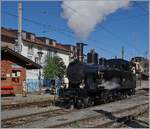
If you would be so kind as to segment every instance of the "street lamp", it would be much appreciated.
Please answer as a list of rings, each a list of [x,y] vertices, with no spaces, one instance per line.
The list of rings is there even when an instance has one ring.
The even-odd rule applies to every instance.
[[[41,69],[39,69],[39,78],[38,76],[39,82],[39,92],[41,92]],[[39,59],[39,63],[41,66],[41,60],[43,53],[44,52],[39,51],[37,52]]]

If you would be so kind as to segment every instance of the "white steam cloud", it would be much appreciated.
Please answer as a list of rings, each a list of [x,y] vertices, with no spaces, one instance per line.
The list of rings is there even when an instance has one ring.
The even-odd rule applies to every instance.
[[[93,31],[95,26],[99,23],[101,23],[108,15],[113,13],[117,11],[118,9],[123,8],[127,8],[129,5],[129,0],[114,0],[108,1],[108,0],[90,1],[66,1],[64,0],[61,5],[63,10],[62,17],[68,20],[68,24],[71,29],[75,32],[75,34],[79,39],[84,40],[87,38],[91,31]]]
[[[111,81],[107,81],[102,84],[102,86],[106,89],[110,89],[108,90],[114,89],[118,87],[120,87],[119,80],[115,78],[114,77]]]

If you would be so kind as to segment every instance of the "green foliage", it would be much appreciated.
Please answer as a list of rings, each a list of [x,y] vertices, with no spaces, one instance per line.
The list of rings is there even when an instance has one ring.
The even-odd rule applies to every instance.
[[[80,126],[79,121],[75,121],[75,122],[71,124],[71,127],[74,128],[80,128]]]
[[[61,79],[65,73],[66,67],[64,64],[63,60],[61,60],[63,59],[57,56],[53,56],[55,57],[47,57],[44,68],[43,69],[43,75],[45,79],[54,79],[58,78]]]

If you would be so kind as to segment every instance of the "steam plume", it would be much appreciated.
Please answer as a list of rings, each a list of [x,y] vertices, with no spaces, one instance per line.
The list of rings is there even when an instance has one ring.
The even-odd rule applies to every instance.
[[[107,81],[102,84],[102,86],[106,89],[110,89],[108,90],[113,89],[114,89],[118,87],[120,87],[119,80],[115,78],[110,81]]]
[[[93,31],[95,26],[99,23],[101,23],[108,15],[117,11],[118,9],[123,8],[127,8],[129,5],[129,0],[114,0],[109,1],[105,0],[93,1],[66,1],[64,0],[61,5],[63,10],[62,17],[68,20],[68,24],[70,28],[74,31],[76,35],[79,39],[84,40],[87,38],[91,31]]]

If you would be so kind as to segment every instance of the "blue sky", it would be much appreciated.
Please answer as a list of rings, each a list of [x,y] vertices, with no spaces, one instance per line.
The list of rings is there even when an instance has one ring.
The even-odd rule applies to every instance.
[[[86,53],[90,51],[93,47],[98,53],[100,57],[112,58],[116,56],[121,58],[121,47],[124,46],[125,48],[125,59],[129,59],[134,56],[145,56],[145,52],[148,51],[149,45],[148,32],[148,22],[149,24],[148,17],[148,2],[138,1],[132,3],[128,9],[120,9],[116,12],[108,16],[101,24],[96,26],[93,32],[91,33],[86,41],[83,41],[89,45],[85,47],[84,52]],[[57,2],[58,1],[33,1],[35,2],[27,1],[23,1],[23,30],[35,33],[39,36],[43,36],[51,38],[56,40],[61,43],[68,44],[74,44],[80,40],[73,36],[73,32],[68,26],[66,20],[61,17],[62,8],[61,7],[61,1]],[[2,16],[1,14],[2,19],[1,23],[3,27],[14,28],[12,29],[17,29],[17,2],[3,1],[1,6]]]

